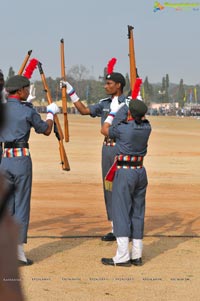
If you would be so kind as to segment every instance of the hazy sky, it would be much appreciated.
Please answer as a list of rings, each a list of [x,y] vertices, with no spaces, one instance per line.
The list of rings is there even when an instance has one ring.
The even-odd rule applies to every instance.
[[[33,49],[32,58],[37,58],[42,62],[45,74],[53,78],[60,77],[60,39],[64,37],[65,45],[65,55],[66,71],[76,64],[81,64],[88,68],[91,75],[97,79],[99,75],[103,75],[103,70],[109,60],[113,57],[118,58],[114,70],[126,74],[129,70],[127,25],[134,26],[134,35],[136,62],[139,74],[144,79],[147,75],[151,83],[161,82],[163,76],[168,73],[171,82],[178,83],[182,77],[185,84],[200,84],[200,10],[177,11],[168,7],[161,11],[153,12],[154,0],[148,0],[58,0],[36,0],[32,1],[22,0],[1,0],[1,45],[0,49],[1,59],[0,67],[6,76],[11,65],[17,73],[28,50]],[[197,1],[169,0],[170,3],[197,3]],[[36,70],[33,76],[33,80],[39,78],[39,72]],[[160,4],[165,3],[161,0]]]

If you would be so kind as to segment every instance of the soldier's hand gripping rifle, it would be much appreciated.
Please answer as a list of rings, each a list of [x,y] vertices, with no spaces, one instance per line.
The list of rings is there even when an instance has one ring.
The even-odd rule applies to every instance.
[[[63,141],[64,138],[61,126],[57,115],[55,115],[54,118],[54,122],[56,126],[57,127],[53,129],[56,133],[56,137],[58,138],[59,146],[60,157],[61,159],[62,169],[68,171],[70,170],[70,168],[66,153],[64,148]],[[38,63],[38,67],[41,77],[43,83],[44,89],[47,94],[47,99],[49,104],[52,103],[52,99],[51,96],[50,91],[47,84],[46,78],[43,71],[42,66],[42,65],[39,61]]]
[[[33,50],[29,50],[20,68],[18,72],[18,75],[22,75],[26,66],[27,63],[31,55],[32,51]]]
[[[136,67],[135,54],[134,45],[133,30],[134,28],[132,26],[128,25],[128,30],[129,48],[129,52],[130,70],[130,88],[132,89],[134,86],[136,81],[137,73]]]
[[[69,130],[68,126],[67,109],[67,103],[66,90],[66,86],[63,85],[62,88],[61,93],[62,91],[62,107],[64,118],[64,131],[65,141],[68,142],[69,142]],[[64,47],[64,39],[61,39],[60,42],[60,47],[61,65],[61,79],[64,81],[66,81],[65,64]]]

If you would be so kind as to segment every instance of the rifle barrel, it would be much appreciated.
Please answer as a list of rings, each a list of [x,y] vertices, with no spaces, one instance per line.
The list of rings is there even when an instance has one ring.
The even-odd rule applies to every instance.
[[[26,66],[27,63],[31,55],[32,51],[33,50],[29,50],[20,68],[18,72],[18,75],[22,75]]]
[[[66,88],[67,87],[62,87],[62,106],[64,118],[64,130],[65,142],[69,142],[69,128],[68,123],[67,106]],[[64,39],[61,39],[60,42],[60,48],[61,66],[61,77],[65,82],[66,80],[65,64],[64,47]]]
[[[134,27],[130,25],[128,25],[128,31],[129,47],[129,53],[130,69],[130,86],[131,90],[132,90],[135,84],[136,80],[136,68],[135,55],[134,44],[133,31]]]

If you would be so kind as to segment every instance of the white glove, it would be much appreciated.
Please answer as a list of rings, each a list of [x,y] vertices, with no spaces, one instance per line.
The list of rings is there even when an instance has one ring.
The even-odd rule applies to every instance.
[[[115,96],[112,100],[111,104],[110,105],[110,110],[111,112],[115,112],[115,110],[117,110],[119,105],[118,98],[118,96]]]
[[[116,114],[120,109],[122,107],[126,104],[124,103],[120,103],[119,105],[118,101],[118,97],[114,97],[111,103],[110,107],[111,111],[107,117],[104,122],[106,122],[110,124],[111,125]]]
[[[70,97],[71,101],[74,103],[78,101],[80,99],[77,95],[74,89],[69,83],[69,82],[61,80],[60,83],[60,88],[63,88],[61,87],[66,86],[67,93]]]
[[[26,101],[28,102],[32,102],[32,100],[34,100],[36,98],[35,93],[35,89],[33,83],[30,87],[30,90],[29,95]]]
[[[60,112],[60,110],[58,106],[54,103],[51,103],[51,104],[47,106],[47,115],[46,120],[50,119],[51,120],[53,121],[54,119],[54,115]]]
[[[139,92],[137,98],[139,100],[143,101],[140,91]]]

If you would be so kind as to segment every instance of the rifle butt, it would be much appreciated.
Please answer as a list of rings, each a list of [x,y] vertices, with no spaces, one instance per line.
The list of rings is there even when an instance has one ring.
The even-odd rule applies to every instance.
[[[59,142],[59,143],[60,158],[61,158],[62,169],[66,171],[70,171],[70,167],[68,159],[64,148],[63,142],[61,139]]]
[[[64,130],[65,142],[69,142],[69,131],[68,122],[67,113],[64,113]]]

